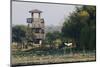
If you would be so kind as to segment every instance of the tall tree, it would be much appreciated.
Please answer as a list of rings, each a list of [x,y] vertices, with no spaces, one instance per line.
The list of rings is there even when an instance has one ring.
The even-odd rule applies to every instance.
[[[77,11],[75,11],[71,14],[70,15],[68,19],[65,19],[65,21],[62,28],[62,34],[65,39],[72,38],[70,39],[74,39],[75,43],[76,42],[78,50],[79,49],[83,49],[84,46],[84,49],[95,49],[96,45],[95,47],[96,43],[96,7],[94,6],[83,6],[81,7],[77,7],[76,10]]]

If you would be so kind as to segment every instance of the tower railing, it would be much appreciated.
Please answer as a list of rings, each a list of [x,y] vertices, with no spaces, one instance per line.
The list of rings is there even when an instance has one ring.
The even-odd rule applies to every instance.
[[[44,19],[42,18],[27,18],[27,23],[38,22],[44,23]]]

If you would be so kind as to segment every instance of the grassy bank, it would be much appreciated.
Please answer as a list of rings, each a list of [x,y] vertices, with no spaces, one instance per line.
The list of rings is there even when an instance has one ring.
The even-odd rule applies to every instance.
[[[95,61],[95,59],[96,61],[95,54],[94,52],[90,52],[84,53],[84,54],[80,52],[81,53],[67,53],[65,54],[61,53],[63,54],[59,53],[61,54],[57,53],[49,54],[50,53],[46,54],[40,54],[43,53],[48,53],[46,52],[40,51],[42,52],[37,51],[37,53],[34,51],[23,52],[19,51],[21,52],[17,51],[19,52],[14,52],[12,56],[12,64],[15,65],[21,65],[34,64],[32,65],[39,64],[43,64],[58,63],[63,63],[67,62],[65,63],[74,62],[78,62],[91,61]]]

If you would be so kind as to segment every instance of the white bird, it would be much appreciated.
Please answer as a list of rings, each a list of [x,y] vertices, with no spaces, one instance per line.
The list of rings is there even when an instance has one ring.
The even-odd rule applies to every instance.
[[[65,45],[69,47],[72,46],[72,43],[64,43]]]
[[[40,40],[39,42],[40,46],[42,44],[42,40]]]

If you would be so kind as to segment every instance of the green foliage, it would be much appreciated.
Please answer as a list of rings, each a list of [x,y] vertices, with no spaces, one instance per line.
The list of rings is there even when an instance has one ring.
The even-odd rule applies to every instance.
[[[61,47],[62,42],[61,39],[57,39],[53,41],[55,45],[55,46],[57,49],[60,45]]]
[[[17,25],[13,27],[12,28],[12,41],[15,42],[20,42],[24,39],[25,39],[26,34],[25,36],[26,32],[26,27],[22,25]]]
[[[87,50],[96,49],[96,7],[94,6],[83,6],[81,7],[77,7],[76,10],[77,11],[75,11],[71,14],[70,15],[68,19],[65,19],[65,21],[62,28],[62,35],[64,38],[65,39],[74,39],[76,43],[77,47],[77,49],[86,49]]]
[[[58,40],[61,39],[61,33],[57,31],[53,31],[55,32],[50,33],[52,32],[48,32],[46,35],[46,39],[45,39],[48,45],[49,44],[52,48],[52,46],[56,46],[56,45],[61,43],[58,43]]]
[[[15,42],[20,42],[20,43],[24,41],[32,41],[34,38],[34,34],[31,29],[26,26],[22,25],[15,25],[17,26],[13,26],[12,29],[12,41]]]
[[[46,39],[50,42],[51,42],[57,39],[58,37],[59,39],[61,35],[60,32],[56,31],[52,32],[53,33],[49,32],[46,34]]]

